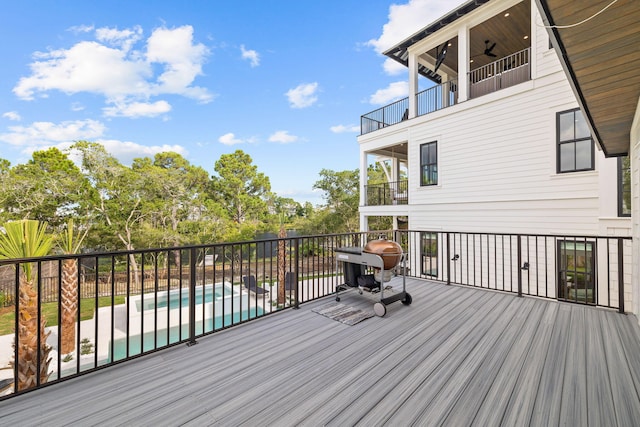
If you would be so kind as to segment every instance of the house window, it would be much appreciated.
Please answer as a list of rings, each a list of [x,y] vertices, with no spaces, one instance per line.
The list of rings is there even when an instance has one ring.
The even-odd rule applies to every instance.
[[[594,242],[574,240],[562,240],[558,242],[558,299],[587,304],[595,304],[595,261]]]
[[[594,170],[594,146],[588,125],[580,109],[571,110],[557,113],[557,172],[560,173]]]
[[[438,275],[438,240],[437,233],[425,232],[421,232],[421,236],[422,246],[421,244],[422,254],[421,273],[428,276],[437,277]]]
[[[630,160],[629,156],[618,157],[618,216],[623,217],[627,217],[631,216],[631,175]]]
[[[420,145],[421,163],[421,186],[436,185],[438,182],[437,157],[437,142],[431,142]]]

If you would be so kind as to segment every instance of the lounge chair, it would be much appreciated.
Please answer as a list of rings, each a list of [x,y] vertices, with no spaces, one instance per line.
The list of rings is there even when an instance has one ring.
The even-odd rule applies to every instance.
[[[255,293],[257,295],[265,295],[269,293],[269,291],[261,287],[257,286],[256,278],[253,274],[249,276],[244,276],[243,278],[244,288],[251,292]]]
[[[296,278],[294,273],[292,272],[286,272],[285,275],[285,292],[288,294],[294,293],[296,289]]]

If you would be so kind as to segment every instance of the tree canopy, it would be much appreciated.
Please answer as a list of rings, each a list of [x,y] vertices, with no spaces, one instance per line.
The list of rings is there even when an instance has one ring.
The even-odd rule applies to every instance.
[[[262,232],[277,232],[283,228],[296,230],[303,235],[353,231],[358,230],[358,171],[335,171],[323,169],[314,187],[323,191],[326,204],[315,208],[308,202],[303,205],[292,199],[274,194],[268,177],[260,171],[248,154],[240,150],[220,156],[213,166],[214,175],[192,164],[180,154],[173,152],[158,153],[153,157],[135,158],[130,166],[124,165],[100,144],[87,141],[78,141],[65,151],[53,148],[34,152],[26,163],[13,166],[6,160],[0,158],[0,222],[30,219],[48,223],[48,232],[60,235],[65,232],[69,220],[74,221],[79,231],[88,230],[82,247],[100,251],[178,246],[254,239],[256,234]]]

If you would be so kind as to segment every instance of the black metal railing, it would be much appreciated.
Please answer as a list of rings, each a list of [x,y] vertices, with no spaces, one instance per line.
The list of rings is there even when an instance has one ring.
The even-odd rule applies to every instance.
[[[396,231],[339,234],[121,252],[6,260],[0,262],[0,283],[12,292],[11,314],[0,318],[0,360],[0,367],[7,367],[11,361],[19,361],[7,369],[0,370],[0,389],[6,389],[0,400],[179,344],[195,344],[200,337],[332,294],[344,281],[335,257],[335,248],[347,246],[364,246],[367,241],[383,236],[400,242],[406,255],[407,274],[413,277],[614,309],[624,312],[631,290],[632,239],[627,237],[540,235],[400,230]],[[23,365],[47,369],[45,377],[37,376],[30,386],[20,386]],[[79,310],[73,317],[71,326],[63,322],[70,290],[78,302]],[[23,273],[28,263],[34,276],[30,284]],[[27,360],[22,359],[25,349],[35,356]],[[43,286],[49,278],[53,284],[51,289]]]
[[[490,93],[530,80],[530,47],[510,55],[478,68],[469,72],[469,98],[475,98]]]
[[[377,184],[369,184],[365,186],[365,206],[401,205],[405,205],[408,204],[408,180],[401,180],[392,182]]]
[[[409,105],[409,98],[407,97],[361,116],[361,135],[365,134],[390,126],[394,125],[408,119],[409,115],[408,107]],[[417,116],[421,116],[455,104],[457,103],[457,80],[452,80],[432,87],[416,94],[417,108]]]
[[[457,102],[457,80],[451,80],[419,92],[416,96],[417,100],[417,116],[422,116],[456,104]]]
[[[408,119],[408,98],[404,98],[393,103],[373,111],[361,116],[361,135],[368,133],[396,124]]]
[[[8,314],[0,318],[0,369],[0,400],[18,394],[181,343],[194,344],[200,337],[334,293],[342,278],[336,276],[335,248],[346,246],[364,246],[368,240],[378,238],[381,232],[372,232],[275,239],[222,244],[22,259],[0,261],[0,284],[11,308]],[[45,369],[49,357],[48,376],[34,378],[34,383],[26,387],[14,379],[20,378],[22,365],[32,364]],[[63,323],[71,292],[80,309],[72,315],[72,324]],[[31,346],[34,360],[25,360],[21,348]],[[28,264],[35,273],[29,284],[23,271]],[[27,331],[22,327],[26,317],[34,318]],[[9,369],[11,361],[18,361]]]
[[[408,254],[408,270],[410,275],[455,284],[465,285],[526,295],[610,308],[625,312],[625,299],[630,302],[632,254],[632,237],[541,235],[450,232],[432,231],[395,231],[395,238]]]

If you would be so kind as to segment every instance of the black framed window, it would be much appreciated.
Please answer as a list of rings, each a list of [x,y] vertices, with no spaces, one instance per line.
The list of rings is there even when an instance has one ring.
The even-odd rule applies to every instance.
[[[630,160],[629,156],[618,157],[618,216],[623,217],[631,216],[631,173]]]
[[[594,169],[594,145],[588,125],[580,109],[575,109],[557,113],[557,172],[562,173],[584,171]]]
[[[431,142],[420,145],[421,171],[421,186],[435,185],[438,184],[437,152],[437,142]]]
[[[569,301],[587,304],[595,304],[596,300],[595,251],[595,242],[575,239],[573,240],[558,240],[558,298]]]
[[[437,233],[427,232],[421,232],[422,248],[422,255],[421,274],[433,277],[438,277],[438,237]]]

